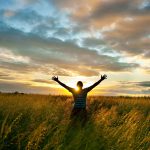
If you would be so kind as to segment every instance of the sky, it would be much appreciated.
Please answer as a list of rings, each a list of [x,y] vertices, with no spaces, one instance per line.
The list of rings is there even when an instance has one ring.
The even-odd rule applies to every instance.
[[[55,75],[58,76],[59,80],[71,87],[75,87],[78,80],[83,81],[84,87],[88,87],[101,78],[101,75],[107,74],[108,79],[100,83],[90,94],[93,95],[130,95],[137,96],[150,95],[150,0],[65,0],[0,0],[0,91],[5,92],[12,92],[17,91],[27,93],[60,94],[70,94],[64,89],[62,87],[50,79]]]

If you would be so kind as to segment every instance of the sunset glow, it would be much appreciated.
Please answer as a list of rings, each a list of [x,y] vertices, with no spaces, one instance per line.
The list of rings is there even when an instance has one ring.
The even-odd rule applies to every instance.
[[[150,24],[150,2],[147,0],[131,0],[88,0],[90,1],[82,0],[38,0],[23,0],[19,1],[13,0],[2,0],[0,7],[0,91],[5,92],[12,92],[16,91],[28,93],[59,94],[70,94],[66,90],[61,88],[58,84],[51,80],[52,76],[58,76],[60,80],[69,86],[75,88],[78,81],[83,81],[84,87],[88,87],[98,80],[102,74],[107,74],[108,78],[92,91],[91,94],[96,95],[150,95]]]

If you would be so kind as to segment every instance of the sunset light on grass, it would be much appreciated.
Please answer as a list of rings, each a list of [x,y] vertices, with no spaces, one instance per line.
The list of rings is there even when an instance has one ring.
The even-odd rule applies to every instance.
[[[150,150],[150,46],[150,0],[0,0],[0,150]]]

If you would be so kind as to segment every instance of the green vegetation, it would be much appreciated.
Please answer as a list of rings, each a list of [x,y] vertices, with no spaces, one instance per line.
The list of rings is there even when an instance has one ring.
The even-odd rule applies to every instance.
[[[148,150],[150,146],[150,131],[149,133],[150,125],[150,97],[132,97],[90,97],[88,100],[88,121],[83,128],[79,122],[75,125],[71,125],[69,116],[71,112],[72,106],[72,98],[65,96],[59,96],[16,94],[0,94],[0,149],[9,150],[18,150],[16,149],[25,150],[72,150]]]

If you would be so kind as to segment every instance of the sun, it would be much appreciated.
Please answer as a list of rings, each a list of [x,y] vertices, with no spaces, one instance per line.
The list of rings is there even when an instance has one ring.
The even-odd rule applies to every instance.
[[[79,91],[79,87],[76,86],[75,89],[77,91]]]

